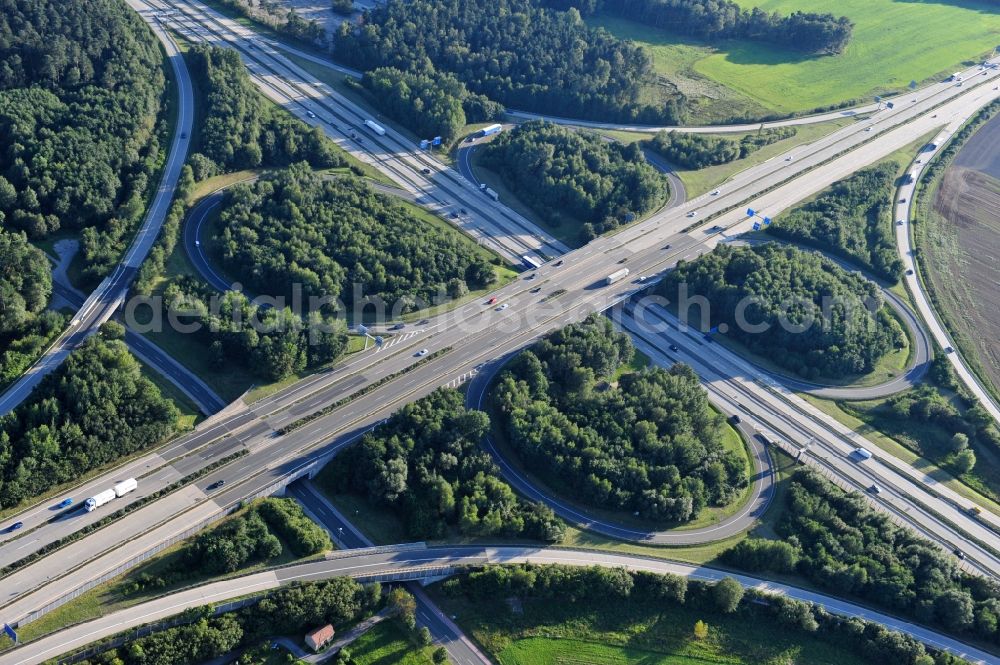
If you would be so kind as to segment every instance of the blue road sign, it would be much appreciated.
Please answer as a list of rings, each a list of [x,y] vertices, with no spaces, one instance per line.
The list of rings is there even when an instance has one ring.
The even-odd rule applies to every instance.
[[[752,217],[755,215],[755,211],[751,208],[748,208],[747,211],[747,215],[748,217]]]
[[[377,346],[380,346],[384,344],[384,339],[382,336],[379,336],[375,337],[375,342]]]
[[[917,82],[918,81],[913,80],[912,79],[909,85],[909,86],[911,90],[916,89],[918,85]]]
[[[16,633],[14,629],[10,625],[5,623],[3,628],[3,632],[12,640],[16,643],[18,643],[18,638]]]
[[[886,105],[888,109],[893,109],[894,107],[894,103],[890,102],[889,101]]]
[[[882,97],[880,96],[875,96],[874,99],[877,103],[881,103],[882,99]]]
[[[719,329],[718,326],[715,326],[710,329],[710,334],[714,334],[718,332]]]
[[[420,143],[420,147],[421,149],[425,149],[429,146],[429,141],[427,140],[421,140]]]
[[[772,221],[771,218],[767,217],[765,217],[763,221],[763,222],[765,226],[770,225]]]
[[[363,335],[368,333],[368,327],[362,324],[359,324],[357,328],[359,333]]]
[[[442,144],[442,138],[441,136],[437,136],[433,139],[432,143],[434,146],[438,146]]]
[[[759,222],[755,222],[752,227],[754,231],[756,231],[760,230],[761,226]]]

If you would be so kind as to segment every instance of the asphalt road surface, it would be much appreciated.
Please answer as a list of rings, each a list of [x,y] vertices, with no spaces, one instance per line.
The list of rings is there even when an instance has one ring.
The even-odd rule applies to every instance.
[[[409,591],[413,594],[417,604],[416,610],[418,625],[426,626],[430,631],[435,643],[445,647],[452,662],[462,665],[490,665],[491,662],[433,602],[426,594],[418,582],[412,582],[406,585]],[[357,549],[373,547],[373,543],[342,515],[307,481],[300,481],[289,486],[286,493],[295,498],[328,529],[338,544],[347,549]]]
[[[936,649],[944,650],[978,665],[995,665],[1000,662],[997,656],[934,631],[858,605],[792,586],[705,567],[629,555],[593,551],[561,550],[556,548],[447,546],[430,548],[347,553],[323,561],[300,564],[244,576],[181,591],[60,631],[0,654],[0,665],[34,665],[103,638],[117,634],[135,626],[160,620],[180,613],[187,609],[277,588],[285,584],[348,576],[363,580],[396,576],[400,579],[415,579],[458,567],[521,563],[616,567],[683,576],[691,580],[714,581],[731,576],[745,587],[820,605],[833,613],[872,621],[911,636]]]
[[[147,338],[127,327],[125,341],[131,352],[144,363],[170,382],[188,397],[204,415],[211,415],[225,408],[226,404],[205,382],[179,362]],[[53,282],[53,291],[72,306],[79,307],[83,300],[81,296],[57,282]]]
[[[898,188],[900,199],[896,203],[896,220],[904,223],[896,226],[896,243],[906,269],[905,283],[912,294],[918,310],[934,340],[942,350],[950,348],[954,351],[945,354],[959,379],[1000,425],[1000,406],[965,361],[932,305],[919,274],[916,252],[913,245],[911,223],[915,214],[913,207],[917,192],[917,184],[934,156],[943,148],[946,141],[939,141],[937,148],[924,150],[921,154],[921,164],[913,164],[909,171],[913,176],[913,181]],[[956,118],[951,120],[944,130],[948,138],[964,124]]]
[[[120,263],[87,299],[74,317],[69,327],[25,374],[0,396],[0,415],[9,412],[24,400],[44,376],[60,365],[65,358],[110,317],[123,298],[139,267],[154,244],[167,214],[186,155],[193,121],[193,93],[189,76],[181,54],[176,45],[165,31],[154,26],[154,31],[165,49],[179,92],[179,101],[174,135],[160,181],[139,232]]]
[[[719,197],[699,197],[677,210],[660,213],[609,238],[601,238],[567,256],[563,269],[544,266],[536,283],[515,282],[496,293],[500,301],[511,305],[500,314],[475,302],[458,309],[457,314],[433,323],[419,343],[447,353],[286,436],[275,439],[266,426],[248,437],[251,454],[199,481],[199,485],[234,474],[237,481],[214,497],[221,504],[265,490],[286,475],[348,443],[404,403],[478,371],[487,363],[522,348],[549,330],[578,319],[590,311],[600,311],[638,290],[631,282],[601,288],[601,276],[609,273],[620,260],[628,261],[636,276],[654,276],[680,258],[692,258],[722,238],[744,231],[752,223],[740,209],[748,199],[756,210],[775,214],[858,168],[911,143],[941,122],[931,117],[931,109],[946,121],[967,116],[996,96],[980,87],[957,90],[939,85],[929,87],[915,104],[880,113],[860,126],[846,127],[808,146],[799,147],[787,159],[776,158],[733,179]],[[995,543],[996,534],[964,511],[961,498],[946,488],[925,480],[908,485],[894,500],[915,521],[961,543],[968,536],[982,542]],[[347,114],[349,107],[331,91],[311,85],[270,53],[251,63],[256,79],[292,111],[302,117],[308,107],[324,114]],[[268,427],[283,425],[334,401],[338,390],[318,388],[288,409],[268,418]],[[395,353],[381,362],[374,373],[356,378],[366,384],[414,363],[407,353]],[[117,533],[101,533],[104,546],[125,542],[114,554],[122,557],[142,551],[129,531],[116,525]],[[38,607],[37,601],[54,592],[29,586],[33,591],[4,610],[13,613]],[[774,406],[774,413],[812,419],[820,417],[801,406],[784,401]],[[972,543],[969,551],[987,571],[997,569],[989,552]],[[73,581],[87,578],[99,569],[98,559],[72,559],[83,562]],[[697,219],[711,215],[719,230],[693,227],[688,211]],[[200,3],[179,5],[181,10],[201,17]],[[264,70],[263,61],[283,72],[278,78]],[[304,387],[298,384],[277,399],[285,400]],[[207,29],[195,26],[196,35],[211,37]],[[35,573],[36,585],[53,578]],[[322,377],[306,380],[306,386],[324,382]],[[541,284],[542,293],[532,294],[531,284]],[[275,90],[283,90],[292,97],[280,98]],[[26,578],[37,568],[33,565],[24,570]],[[671,241],[672,250],[661,249],[664,241]],[[215,29],[226,22],[213,17]],[[67,578],[59,578],[59,585],[64,591]],[[255,40],[252,35],[231,40]],[[849,471],[835,465],[838,474]],[[880,469],[863,474],[891,472]]]

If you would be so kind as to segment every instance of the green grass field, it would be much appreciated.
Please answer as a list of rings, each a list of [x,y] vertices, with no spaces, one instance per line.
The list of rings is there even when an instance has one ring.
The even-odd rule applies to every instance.
[[[746,98],[777,113],[797,112],[890,91],[905,89],[911,80],[921,81],[954,70],[960,63],[977,59],[1000,43],[1000,14],[995,6],[975,0],[842,0],[832,5],[828,0],[736,0],[740,5],[788,14],[794,11],[830,12],[849,17],[855,24],[852,40],[843,54],[835,56],[810,56],[756,42],[733,40],[709,48],[666,32],[631,23],[599,18],[592,21],[606,26],[612,32],[650,45],[657,69],[669,80],[679,67],[735,90],[727,103]]]
[[[355,665],[431,665],[432,661],[430,654],[433,649],[415,646],[400,626],[397,620],[380,623],[360,637],[348,647]]]
[[[456,616],[458,623],[502,665],[776,665],[783,662],[801,665],[863,665],[877,662],[859,657],[813,635],[789,629],[760,614],[723,615],[696,606],[692,600],[685,604],[628,599],[585,600],[569,603],[559,600],[523,599],[519,611],[514,611],[506,598],[472,600],[443,594],[437,586],[430,590],[444,613]],[[693,626],[699,619],[709,624],[708,636],[702,640],[694,639]]]

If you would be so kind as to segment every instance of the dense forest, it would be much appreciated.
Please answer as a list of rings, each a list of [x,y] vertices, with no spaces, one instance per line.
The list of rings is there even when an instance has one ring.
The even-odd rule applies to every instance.
[[[127,596],[143,593],[147,594],[195,580],[242,571],[251,566],[276,564],[284,552],[283,540],[295,557],[310,556],[331,549],[332,543],[327,532],[304,513],[303,509],[294,499],[269,497],[255,502],[236,515],[186,541],[175,554],[150,564],[126,579],[121,586],[122,593]]]
[[[58,484],[77,479],[87,472],[161,441],[174,432],[178,414],[173,404],[162,396],[156,386],[141,374],[139,363],[129,354],[123,342],[92,337],[81,347],[70,354],[58,369],[46,376],[25,401],[10,413],[0,418],[0,507],[7,508],[40,494]]]
[[[847,494],[814,472],[800,469],[795,475],[784,499],[784,511],[777,527],[780,541],[748,539],[723,554],[726,562],[752,571],[797,572],[822,588],[861,598],[896,614],[904,614],[920,622],[935,625],[960,636],[973,636],[996,643],[1000,642],[1000,587],[986,578],[967,575],[960,570],[954,557],[934,544],[895,524],[888,514],[872,509],[861,494]]]
[[[730,0],[542,0],[542,4],[559,8],[576,5],[582,12],[589,13],[599,10],[647,25],[711,41],[736,38],[762,41],[792,49],[812,53],[834,54],[842,52],[849,42],[852,34],[853,24],[846,16],[837,17],[832,14],[796,11],[785,17],[776,12],[769,13],[757,7],[749,10]]]
[[[899,165],[894,162],[888,162],[858,171],[846,179],[837,182],[815,199],[779,217],[767,230],[775,236],[807,243],[832,252],[868,268],[879,276],[895,282],[902,276],[904,266],[896,248],[893,218],[895,183]]]
[[[652,139],[647,142],[648,146],[673,164],[688,169],[700,169],[710,166],[728,163],[745,157],[768,145],[793,136],[797,133],[795,127],[782,127],[763,130],[755,134],[747,134],[739,140],[722,136],[661,131]]]
[[[548,508],[540,504],[530,504],[519,498],[504,480],[492,459],[479,445],[489,428],[489,419],[485,413],[468,409],[463,405],[463,394],[451,389],[439,389],[430,395],[407,405],[357,443],[335,457],[324,472],[326,484],[338,491],[355,493],[390,509],[399,516],[413,538],[442,538],[451,527],[464,536],[524,537],[536,540],[557,541],[563,536],[563,526]]]
[[[181,277],[172,281],[163,291],[166,310],[184,324],[197,324],[197,329],[192,334],[210,349],[212,363],[216,369],[238,365],[269,381],[278,381],[298,372],[334,361],[347,350],[347,333],[344,321],[318,310],[305,313],[294,312],[290,307],[267,307],[254,303],[243,292],[227,291],[220,295],[203,283],[188,277]]]
[[[664,204],[670,191],[666,178],[647,162],[639,146],[606,141],[595,134],[575,131],[544,121],[530,121],[495,137],[481,153],[481,164],[501,175],[506,185],[521,199],[557,226],[570,219],[582,224],[580,234],[583,242]]]
[[[721,326],[728,336],[744,344],[751,350],[807,378],[832,377],[838,378],[871,372],[886,353],[905,344],[905,334],[884,303],[877,286],[859,275],[848,272],[817,253],[771,243],[750,247],[719,246],[693,262],[680,262],[676,269],[667,274],[657,291],[674,303],[691,302],[703,296],[711,304],[706,308],[695,306],[685,313],[691,324],[696,325],[706,317],[712,327]]]
[[[156,568],[156,576],[145,574],[137,575],[138,581],[132,590],[161,588],[193,576],[218,575],[235,572],[254,564],[273,560],[283,553],[282,539],[296,557],[310,556],[331,549],[332,543],[326,531],[306,516],[302,508],[294,499],[269,497],[252,504],[237,516],[229,519],[215,527],[200,533],[184,545],[170,565]]]
[[[165,87],[161,52],[155,38],[136,13],[119,0],[82,0],[68,3],[49,0],[0,0],[0,154],[4,155],[0,177],[0,220],[7,229],[26,231],[32,239],[43,238],[60,230],[82,233],[84,278],[94,280],[104,274],[117,260],[144,215],[145,201],[157,172],[163,126],[157,122]]]
[[[270,641],[275,635],[300,635],[329,623],[340,631],[377,610],[382,603],[382,589],[378,583],[363,586],[350,578],[343,577],[320,582],[314,582],[280,588],[269,593],[258,603],[223,615],[213,616],[214,608],[208,605],[188,610],[184,616],[192,622],[141,637],[132,638],[126,646],[110,649],[88,660],[80,661],[81,665],[195,665],[228,655],[234,651],[264,643],[265,653],[261,660],[274,661],[273,652],[268,653]]]
[[[64,316],[46,310],[52,291],[52,281],[49,262],[43,252],[29,244],[24,232],[7,232],[0,229],[0,387],[17,378],[35,359],[50,340],[61,331],[64,321]]]
[[[495,278],[495,268],[458,235],[432,226],[356,178],[324,179],[300,163],[279,173],[265,175],[253,184],[239,185],[229,190],[221,213],[222,233],[220,240],[224,266],[257,292],[286,296],[291,302],[293,285],[300,285],[303,297],[339,298],[349,305],[358,302],[354,287],[363,288],[365,297],[380,298],[403,313],[418,309],[420,301],[430,303],[440,293],[452,294],[489,285]]]
[[[218,173],[268,166],[285,166],[297,161],[306,161],[315,168],[341,166],[346,164],[342,154],[318,126],[312,128],[266,100],[251,81],[237,52],[232,49],[213,46],[195,45],[187,55],[193,75],[205,97],[205,117],[198,130],[199,152],[190,157],[196,179],[202,180]]]
[[[435,70],[456,74],[471,90],[512,108],[564,116],[637,121],[674,123],[680,119],[673,101],[655,107],[640,101],[643,88],[655,80],[650,57],[640,46],[616,38],[603,29],[588,28],[576,10],[560,12],[541,7],[532,0],[392,0],[365,12],[360,27],[345,21],[333,40],[336,58],[365,70],[388,66],[429,74]]]
[[[800,653],[797,637],[811,635],[829,644],[838,652],[859,654],[866,662],[899,665],[957,665],[967,661],[945,654],[930,655],[918,640],[859,618],[833,614],[820,607],[767,591],[743,588],[734,578],[726,577],[717,582],[619,568],[521,564],[489,566],[442,582],[441,589],[447,596],[460,597],[477,605],[476,617],[465,617],[472,633],[492,637],[487,645],[506,644],[510,635],[519,638],[548,634],[551,625],[556,639],[564,626],[571,626],[569,635],[611,634],[613,643],[619,640],[636,653],[656,653],[648,661],[641,657],[629,662],[720,662],[716,657],[674,660],[660,657],[665,646],[673,651],[676,639],[690,640],[692,625],[684,627],[685,633],[661,630],[656,624],[677,619],[670,606],[685,606],[707,626],[707,634],[694,634],[694,639],[717,639],[713,628],[726,617],[749,626],[778,625],[793,646],[790,653],[770,653],[769,645],[755,644],[752,651],[757,659],[732,661],[769,665],[817,662]],[[524,610],[512,615],[508,601],[516,597]],[[478,623],[483,616],[489,617],[489,626]],[[822,662],[837,662],[831,653]]]
[[[501,119],[504,107],[484,96],[469,92],[465,85],[452,74],[433,72],[410,72],[391,67],[381,67],[364,73],[361,83],[370,94],[369,98],[377,108],[421,137],[429,139],[440,136],[447,142],[455,138],[466,123],[476,123]]]
[[[625,373],[614,379],[635,353],[628,335],[616,332],[606,317],[592,316],[584,322],[561,329],[518,355],[500,377],[491,397],[508,440],[527,467],[582,501],[598,507],[639,513],[643,519],[684,523],[696,517],[703,507],[729,504],[749,481],[745,456],[722,448],[723,418],[712,410],[695,373],[685,365]]]

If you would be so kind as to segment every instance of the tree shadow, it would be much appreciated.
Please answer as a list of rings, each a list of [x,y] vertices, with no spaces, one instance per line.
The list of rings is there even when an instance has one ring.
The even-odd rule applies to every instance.
[[[787,48],[781,48],[764,43],[745,40],[725,40],[714,45],[724,57],[727,62],[739,65],[781,65],[790,64],[795,65],[808,62],[812,62],[835,56],[831,54],[817,53],[807,53]]]
[[[1000,13],[1000,5],[992,5],[981,0],[892,0],[895,2],[901,2],[909,4],[927,4],[946,5],[979,12],[985,14],[995,14]]]

